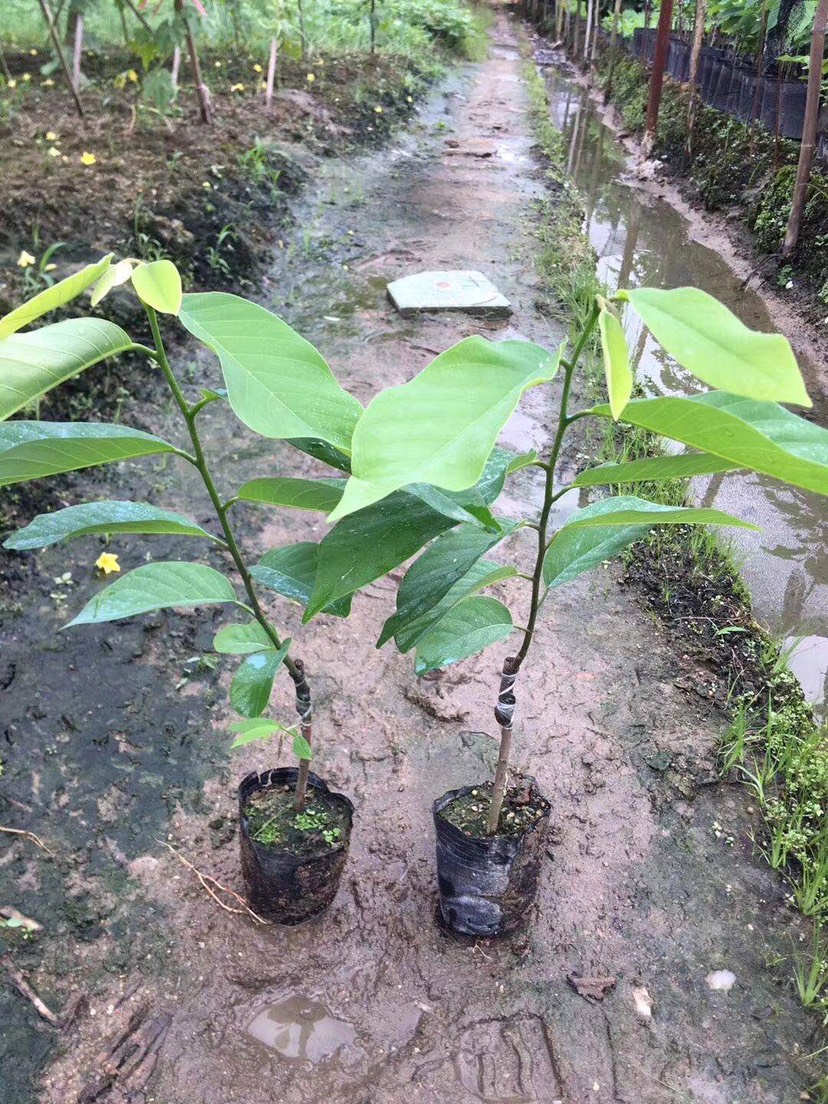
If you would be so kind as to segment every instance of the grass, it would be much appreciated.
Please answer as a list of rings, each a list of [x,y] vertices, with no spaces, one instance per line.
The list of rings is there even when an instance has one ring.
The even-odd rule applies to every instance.
[[[759,846],[769,862],[790,884],[790,904],[815,921],[814,936],[807,955],[794,956],[794,982],[803,1003],[820,1011],[828,1024],[828,941],[822,931],[828,915],[828,733],[818,725],[788,664],[789,652],[752,619],[750,595],[731,550],[713,530],[695,526],[659,528],[627,553],[627,572],[637,564],[655,587],[654,604],[672,631],[706,636],[705,649],[727,679],[729,725],[720,750],[721,775],[740,778],[753,792],[763,812],[766,830]],[[563,137],[551,122],[546,86],[532,63],[525,70],[536,139],[541,147],[552,196],[541,205],[537,267],[551,300],[572,320],[572,334],[581,331],[595,295],[607,292],[596,276],[595,256],[582,230],[582,203],[566,175]],[[593,446],[599,461],[627,461],[661,453],[660,439],[639,428],[609,423]],[[691,496],[687,481],[625,485],[622,491],[668,505],[685,505]],[[586,358],[587,388],[595,398],[604,399],[597,347],[591,347]],[[676,618],[670,613],[680,599],[693,604],[701,616]],[[813,1099],[828,1101],[828,1081],[812,1088]]]

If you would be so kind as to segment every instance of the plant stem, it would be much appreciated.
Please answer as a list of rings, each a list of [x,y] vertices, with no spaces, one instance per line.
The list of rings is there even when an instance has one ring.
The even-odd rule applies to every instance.
[[[511,740],[512,718],[515,702],[512,686],[530,649],[542,600],[543,566],[548,544],[548,523],[553,504],[560,495],[555,493],[555,473],[566,431],[573,420],[568,413],[569,398],[575,369],[597,323],[599,312],[598,304],[594,302],[589,316],[570,359],[561,358],[564,376],[557,427],[548,462],[544,465],[546,471],[543,503],[537,528],[538,540],[532,583],[530,612],[520,648],[516,655],[505,660],[495,715],[501,727],[501,741],[493,788],[487,828],[489,835],[496,835],[507,785]]]
[[[202,401],[193,405],[189,405],[173,372],[166,354],[156,312],[151,306],[144,304],[155,345],[155,350],[146,350],[160,366],[185,421],[193,448],[193,460],[210,498],[223,533],[227,549],[242,580],[253,616],[270,638],[276,650],[282,647],[282,640],[262,609],[252,578],[227,515],[227,506],[223,504],[210,471],[196,425],[196,417],[206,403]],[[312,735],[311,698],[303,663],[299,659],[293,660],[288,653],[282,661],[294,683],[302,732],[310,745]],[[300,765],[296,788],[296,809],[302,809],[305,799],[309,761],[302,759]]]

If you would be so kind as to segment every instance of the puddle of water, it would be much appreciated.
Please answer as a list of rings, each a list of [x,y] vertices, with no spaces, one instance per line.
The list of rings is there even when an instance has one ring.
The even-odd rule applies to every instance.
[[[599,276],[611,288],[646,286],[662,287],[699,286],[722,301],[751,328],[767,332],[775,328],[761,297],[743,288],[721,255],[691,238],[688,221],[667,202],[641,193],[627,177],[626,155],[612,130],[604,124],[586,92],[553,68],[547,72],[553,120],[565,135],[569,170],[586,201],[586,231],[599,259]],[[828,558],[823,554],[828,533],[828,502],[823,497],[788,488],[762,476],[734,476],[698,482],[697,495],[707,504],[730,510],[763,527],[760,532],[731,535],[744,578],[751,590],[756,615],[782,638],[804,638],[794,650],[792,665],[807,695],[823,718],[828,718]],[[628,312],[623,322],[640,380],[655,393],[684,393],[699,389],[698,382],[658,348],[639,320]],[[817,366],[800,358],[800,365],[815,403],[814,420],[824,425],[828,416],[828,403],[820,391]]]
[[[356,1046],[357,1032],[349,1022],[332,1016],[326,1006],[320,1002],[300,995],[293,995],[261,1010],[247,1026],[247,1033],[289,1061],[310,1063],[317,1065],[334,1060],[349,1064],[357,1059],[360,1053]]]

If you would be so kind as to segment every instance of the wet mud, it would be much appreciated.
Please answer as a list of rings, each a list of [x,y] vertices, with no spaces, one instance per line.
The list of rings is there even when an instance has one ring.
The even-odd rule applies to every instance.
[[[203,612],[56,635],[57,628],[91,588],[96,541],[38,554],[4,628],[0,679],[13,676],[3,696],[1,823],[35,831],[59,851],[54,861],[20,839],[0,853],[1,896],[47,927],[40,944],[13,948],[33,984],[59,1007],[81,992],[89,999],[70,1029],[57,1037],[11,989],[0,988],[4,1068],[12,1070],[10,1104],[135,1101],[147,1104],[320,1103],[593,1104],[794,1104],[817,1075],[807,1055],[818,1048],[818,1018],[801,1007],[791,982],[791,956],[810,937],[751,841],[761,823],[744,790],[718,782],[715,753],[725,721],[715,704],[692,690],[697,672],[609,570],[564,589],[546,612],[520,694],[514,765],[532,773],[553,805],[536,913],[528,933],[498,942],[457,939],[439,928],[431,803],[444,791],[484,779],[497,758],[492,709],[507,643],[440,675],[417,681],[407,658],[373,646],[394,599],[393,579],[374,583],[356,598],[350,622],[322,616],[304,630],[296,607],[273,608],[278,624],[296,643],[316,687],[316,771],[356,805],[350,855],[338,896],[325,916],[290,930],[261,924],[218,903],[164,842],[221,885],[242,893],[235,789],[241,775],[273,766],[276,749],[252,745],[228,759],[226,673],[189,662],[223,619]],[[557,342],[564,327],[537,312],[530,208],[544,183],[533,154],[516,25],[499,14],[488,62],[461,70],[434,95],[415,126],[386,152],[327,164],[316,189],[296,211],[303,249],[275,263],[261,297],[323,349],[339,378],[364,401],[386,384],[403,382],[449,344],[473,332]],[[402,321],[385,301],[384,283],[414,270],[463,267],[481,270],[511,299],[515,314],[507,324],[444,316]],[[315,462],[241,434],[218,402],[204,412],[206,439],[229,489],[269,464],[291,475],[311,474]],[[142,494],[206,521],[207,503],[187,471],[134,464],[120,473]],[[250,508],[245,542],[252,555],[296,539],[319,539],[322,519]],[[534,392],[504,436],[522,448],[548,442],[551,410]],[[528,469],[516,479],[510,499],[515,512],[537,501],[536,476]],[[125,568],[144,561],[145,544],[113,541]],[[198,356],[191,386],[217,384],[216,364]],[[58,609],[54,579],[67,570],[77,585]],[[25,1082],[50,1050],[55,1058],[37,1089]],[[153,555],[187,555],[186,546],[153,544]],[[284,679],[276,701],[287,714],[291,690]],[[103,1068],[113,1071],[101,1094],[90,1094]],[[532,548],[518,541],[510,553],[526,564]],[[134,1037],[140,1061],[118,1059]],[[172,433],[161,408],[157,428]]]

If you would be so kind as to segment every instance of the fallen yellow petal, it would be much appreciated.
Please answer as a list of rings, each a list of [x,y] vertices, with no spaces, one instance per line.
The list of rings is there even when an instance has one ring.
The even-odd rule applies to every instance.
[[[257,73],[261,73],[263,70],[262,64],[257,63],[253,65],[253,71]]]
[[[18,266],[22,268],[30,267],[36,263],[36,258],[25,250],[22,250],[17,261]]]
[[[51,131],[47,131],[45,135],[45,139],[50,142],[55,142],[59,136],[55,132]]]
[[[61,155],[59,150],[55,146],[51,146],[48,152],[52,158],[60,157]]]
[[[95,164],[97,160],[96,156],[92,153],[84,151],[80,158],[81,163],[86,166],[90,166]]]
[[[313,83],[315,80],[315,74],[309,72],[306,76],[306,81],[309,83]]]
[[[107,575],[111,573],[117,573],[122,571],[116,554],[106,553],[102,553],[95,563],[95,567]]]

